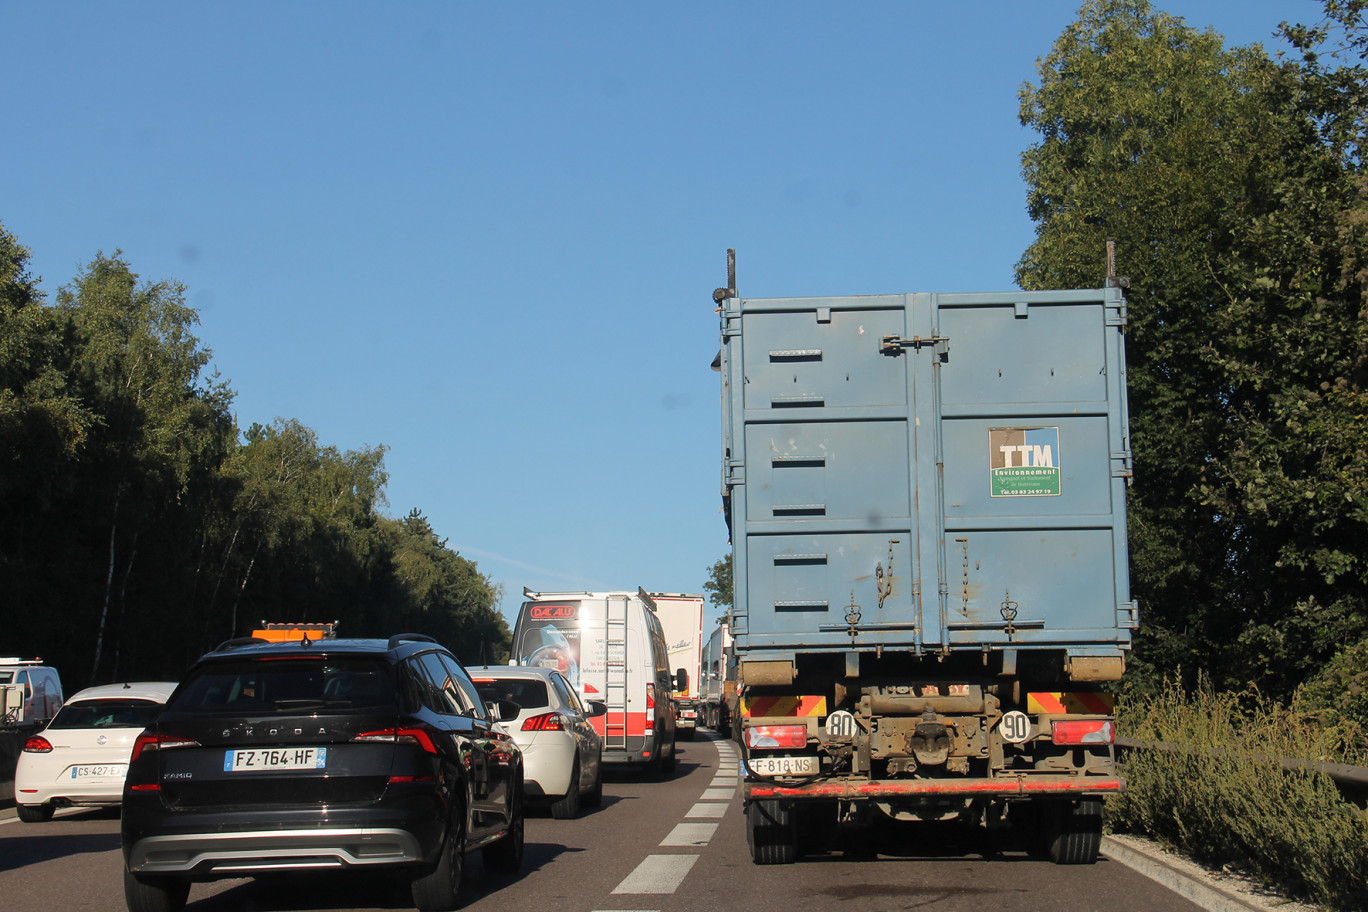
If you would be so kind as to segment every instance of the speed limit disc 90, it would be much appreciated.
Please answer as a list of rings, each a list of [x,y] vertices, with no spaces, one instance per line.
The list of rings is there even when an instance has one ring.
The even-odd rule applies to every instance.
[[[1012,710],[1003,715],[998,727],[999,733],[1004,740],[1016,744],[1022,743],[1030,738],[1032,725],[1030,717],[1021,711]]]

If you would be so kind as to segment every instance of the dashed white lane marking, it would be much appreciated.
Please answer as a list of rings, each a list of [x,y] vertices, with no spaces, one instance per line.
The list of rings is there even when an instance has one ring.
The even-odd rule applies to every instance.
[[[718,823],[681,823],[676,825],[669,835],[659,844],[664,847],[679,846],[695,847],[706,846],[717,828]]]
[[[705,789],[701,796],[701,800],[716,800],[720,801],[725,800],[730,800],[735,794],[735,787],[729,787],[727,788],[711,788]]]
[[[650,855],[613,890],[613,894],[669,894],[675,891],[696,862],[699,855]]]
[[[715,802],[698,802],[685,814],[686,818],[719,818],[723,816],[728,807],[728,803]]]

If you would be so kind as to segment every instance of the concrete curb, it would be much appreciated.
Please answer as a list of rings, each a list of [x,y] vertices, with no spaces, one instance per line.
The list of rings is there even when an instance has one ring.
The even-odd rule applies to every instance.
[[[1112,837],[1103,837],[1101,851],[1107,858],[1126,866],[1157,882],[1210,912],[1267,912],[1270,905],[1256,902],[1218,885],[1204,882],[1195,873],[1186,869],[1165,853],[1122,842]]]

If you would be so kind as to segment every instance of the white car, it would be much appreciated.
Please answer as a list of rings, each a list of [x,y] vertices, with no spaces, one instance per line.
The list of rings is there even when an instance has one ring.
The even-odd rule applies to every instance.
[[[528,800],[549,804],[553,818],[568,819],[577,816],[582,806],[598,806],[602,799],[602,762],[603,738],[589,720],[607,714],[606,704],[595,701],[586,704],[558,670],[542,667],[514,666],[475,666],[467,669],[485,703],[509,699],[522,707],[518,715],[499,720],[522,751],[525,765],[525,795]]]
[[[42,731],[26,739],[17,762],[14,787],[19,819],[31,823],[49,821],[57,807],[121,805],[124,781],[135,740],[158,713],[177,684],[173,682],[146,682],[104,685],[88,688],[71,697]]]

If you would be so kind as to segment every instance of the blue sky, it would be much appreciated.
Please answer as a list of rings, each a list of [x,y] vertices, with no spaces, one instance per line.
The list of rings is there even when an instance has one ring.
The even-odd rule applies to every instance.
[[[51,298],[99,251],[120,250],[145,280],[179,279],[201,317],[200,336],[234,390],[239,425],[297,418],[338,449],[385,444],[390,515],[421,509],[442,537],[506,590],[503,611],[515,610],[524,585],[540,590],[626,588],[701,593],[707,567],[728,550],[720,503],[717,325],[710,292],[725,281],[725,250],[736,247],[741,294],[771,296],[1011,289],[1014,264],[1032,238],[1018,156],[1035,138],[1018,124],[1018,90],[1079,7],[1073,0],[866,3],[62,2],[0,1],[0,72],[8,89],[0,153],[0,221],[32,251],[31,269]],[[1175,0],[1155,6],[1225,35],[1228,43],[1272,47],[1278,22],[1318,19],[1311,0]]]

